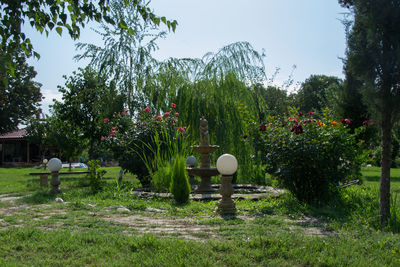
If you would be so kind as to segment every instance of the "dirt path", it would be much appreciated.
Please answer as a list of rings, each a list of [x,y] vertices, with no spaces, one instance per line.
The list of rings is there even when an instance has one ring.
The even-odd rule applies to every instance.
[[[205,224],[193,218],[178,218],[164,214],[165,211],[151,208],[149,208],[145,211],[131,211],[123,206],[110,207],[106,207],[100,210],[95,208],[95,205],[89,205],[82,210],[78,210],[68,203],[57,203],[33,205],[19,203],[15,201],[20,199],[20,196],[5,195],[0,195],[0,230],[5,230],[14,227],[35,227],[45,230],[54,230],[61,229],[75,231],[84,231],[93,226],[86,226],[87,222],[93,222],[93,224],[106,224],[106,227],[120,227],[122,233],[129,235],[134,233],[145,234],[153,234],[165,237],[172,236],[188,240],[203,241],[222,238],[219,224]],[[328,236],[336,233],[326,230],[324,224],[313,218],[306,218],[299,220],[284,219],[289,224],[288,231],[295,232],[302,231],[305,235]],[[252,224],[254,220],[258,216],[237,216],[245,224]],[[211,217],[201,219],[216,219]]]

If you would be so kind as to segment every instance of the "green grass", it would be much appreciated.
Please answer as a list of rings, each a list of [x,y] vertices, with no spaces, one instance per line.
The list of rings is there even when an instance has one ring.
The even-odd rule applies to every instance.
[[[29,173],[34,172],[48,172],[48,170],[39,169],[31,168],[0,168],[0,194],[11,193],[21,193],[34,192],[39,189],[39,175],[29,175]],[[70,175],[66,175],[60,176],[61,182],[62,183],[61,187],[67,188],[75,186],[81,184],[87,183],[86,174],[72,174]],[[100,168],[106,170],[106,173],[104,177],[106,181],[113,181],[118,177],[120,168],[118,167],[110,167],[106,168]],[[124,180],[133,182],[139,187],[139,182],[134,175],[128,173],[124,175]],[[87,171],[87,169],[72,169],[72,171]],[[69,169],[62,169],[61,172],[65,172]],[[49,175],[49,182],[51,178]]]
[[[62,204],[54,202],[55,197],[39,186],[39,177],[26,175],[36,169],[0,169],[0,194],[10,193],[25,196],[13,203],[0,201],[0,266],[85,266],[295,266],[400,266],[400,197],[392,203],[392,212],[397,213],[385,227],[380,226],[378,218],[379,202],[379,168],[363,168],[364,184],[360,186],[352,186],[340,191],[341,197],[322,207],[314,207],[300,203],[289,194],[285,194],[279,198],[268,198],[257,201],[245,200],[236,201],[238,213],[236,218],[222,218],[215,213],[217,201],[191,202],[179,206],[171,199],[144,199],[133,196],[129,191],[138,184],[134,176],[125,176],[123,184],[117,187],[116,180],[120,168],[106,168],[106,185],[100,193],[93,194],[84,175],[70,175],[61,177],[62,198],[68,203]],[[400,186],[400,169],[393,169],[392,174],[392,189],[395,194]],[[145,233],[145,229],[155,230],[170,228],[177,224],[179,231]],[[185,239],[182,234],[192,229],[198,229],[190,235],[194,240]],[[119,205],[128,208],[129,212],[118,212]],[[171,225],[163,226],[156,223],[169,220]],[[148,220],[139,227],[142,218]]]
[[[380,177],[381,175],[380,170],[382,170],[378,167],[365,167],[363,168],[362,169],[362,174],[366,185],[374,187],[379,188]],[[393,192],[400,193],[400,169],[398,168],[396,169],[391,169],[391,189]]]

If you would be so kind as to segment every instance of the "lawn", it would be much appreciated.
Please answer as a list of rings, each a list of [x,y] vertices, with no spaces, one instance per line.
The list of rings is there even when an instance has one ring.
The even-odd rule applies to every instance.
[[[309,265],[326,266],[400,266],[400,215],[391,219],[389,226],[381,227],[378,223],[378,186],[379,168],[363,168],[364,184],[360,186],[353,186],[341,191],[341,198],[323,207],[313,207],[299,203],[287,192],[279,198],[266,198],[258,201],[236,200],[238,212],[236,218],[222,218],[215,213],[216,201],[192,201],[185,205],[177,205],[170,199],[144,199],[133,196],[129,190],[139,184],[134,176],[125,175],[123,184],[116,184],[119,168],[106,168],[106,178],[108,183],[100,193],[92,194],[84,175],[68,175],[61,178],[63,193],[57,196],[64,199],[66,203],[56,203],[53,196],[39,186],[39,177],[27,175],[36,169],[0,169],[0,227],[0,266],[80,266],[84,265],[97,266],[301,266]],[[392,190],[397,193],[400,186],[400,169],[393,169],[392,174]],[[392,210],[400,213],[400,200],[392,204]],[[18,200],[6,201],[9,196],[20,196]]]

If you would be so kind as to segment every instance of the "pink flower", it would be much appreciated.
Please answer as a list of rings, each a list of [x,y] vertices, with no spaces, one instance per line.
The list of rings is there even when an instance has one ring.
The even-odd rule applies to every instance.
[[[115,130],[114,129],[110,131],[109,136],[110,137],[117,135],[116,134]]]
[[[176,104],[175,103],[171,103],[171,107],[174,108],[176,108]]]
[[[164,115],[164,117],[167,117],[171,114],[169,112],[165,112]]]
[[[123,114],[126,114],[130,111],[127,109],[125,110],[124,110]]]
[[[101,141],[105,141],[106,137],[104,136],[102,136],[101,139]]]
[[[157,119],[162,119],[162,117],[163,116],[159,115],[158,114]]]
[[[183,127],[177,127],[178,131],[181,132],[185,132],[186,129]]]
[[[178,111],[177,113],[176,111],[175,116],[178,117],[179,115]]]
[[[117,130],[118,128],[118,126],[116,126],[112,127],[113,130]]]
[[[109,121],[108,117],[107,119],[106,117],[104,120],[104,123],[108,123]]]
[[[147,112],[151,111],[150,110],[150,107],[146,107],[144,110]]]

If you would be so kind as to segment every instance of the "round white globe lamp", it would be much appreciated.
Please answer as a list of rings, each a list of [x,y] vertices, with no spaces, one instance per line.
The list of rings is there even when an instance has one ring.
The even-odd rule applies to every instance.
[[[222,215],[235,215],[236,209],[235,203],[231,197],[234,192],[234,189],[232,183],[233,176],[232,175],[236,172],[238,165],[237,159],[233,155],[229,154],[222,154],[218,159],[216,165],[217,165],[217,169],[221,175],[221,185],[219,191],[222,197],[218,204],[218,212]]]
[[[237,159],[232,155],[230,154],[222,154],[218,159],[216,163],[217,170],[218,170],[220,174],[227,176],[228,175],[232,175],[236,172],[238,165]]]
[[[53,194],[61,193],[60,187],[59,187],[61,182],[59,178],[59,174],[58,172],[62,167],[62,163],[60,159],[56,158],[53,158],[49,160],[47,165],[49,169],[52,173],[51,174],[52,178],[50,182],[50,183],[52,186],[51,190],[49,191]]]
[[[48,167],[51,172],[58,172],[62,167],[62,163],[60,159],[56,158],[53,158],[49,160],[47,164]]]

